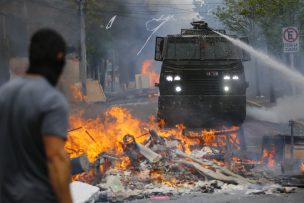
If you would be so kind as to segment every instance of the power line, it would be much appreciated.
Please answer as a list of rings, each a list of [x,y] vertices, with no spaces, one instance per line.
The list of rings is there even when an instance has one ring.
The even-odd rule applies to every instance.
[[[159,14],[157,13],[165,12],[169,14],[180,15],[178,14],[196,13],[192,10],[173,11],[155,10],[149,11],[143,10],[131,11],[133,12],[118,10],[107,10],[106,8],[104,9],[90,9],[90,12],[92,12],[95,14],[99,14],[108,13],[122,15],[132,15],[136,14],[146,16],[152,16],[156,13]],[[66,13],[70,11],[73,11],[73,14],[76,14],[77,9],[67,8],[61,8],[38,1],[32,0],[32,2],[34,2],[43,6],[55,9],[63,12]]]
[[[161,5],[159,6],[164,5],[192,5],[190,6],[196,5],[200,5],[199,1],[198,3],[177,3],[173,2],[169,3],[151,3],[135,2],[126,2],[125,0],[123,4],[122,0],[110,0],[113,2],[121,4],[130,5],[140,5],[138,6],[142,5],[146,6],[153,5]],[[220,2],[206,2],[201,5],[215,4],[214,5],[224,4],[226,3]],[[104,0],[99,0],[102,1]]]
[[[162,14],[166,14],[171,15],[180,16],[191,13],[196,14],[198,13],[196,11],[184,9],[174,8],[171,9],[178,10],[180,11],[176,11],[162,10],[163,9],[157,10],[147,10],[149,11],[143,10],[138,10],[130,12],[129,11],[115,10],[109,10],[105,8],[102,9],[90,9],[90,13],[100,16],[104,16],[115,15],[115,14],[121,17],[132,18],[139,18],[143,19],[143,17],[147,17],[144,19],[151,19],[149,18],[157,15],[157,14],[161,15]],[[49,3],[40,1],[38,0],[29,0],[33,3],[38,4],[42,6],[54,9],[59,11],[64,15],[76,17],[74,16],[77,15],[78,10],[75,8],[76,9],[66,7],[64,8],[60,7],[60,8]],[[199,12],[202,13],[209,13],[207,12]]]
[[[144,16],[150,16],[160,13],[165,12],[169,14],[176,15],[192,13],[197,13],[193,10],[185,9],[173,7],[165,6],[166,7],[162,7],[158,10],[151,10],[147,9],[143,10],[136,10],[131,12],[127,11],[115,10],[109,10],[105,8],[101,9],[91,9],[88,11],[98,14],[102,12],[105,13],[111,13],[129,15],[130,13],[135,14],[141,14]],[[38,0],[31,0],[31,2],[44,6],[52,8],[65,12],[69,10],[76,13],[77,9],[69,8],[67,7],[63,9],[55,6],[49,3],[40,1]],[[132,3],[135,4],[141,4],[142,6],[143,7],[149,5],[192,5],[193,7],[193,4],[163,4],[165,3],[161,4],[152,3],[154,4],[136,3]],[[169,8],[173,10],[180,10],[178,11],[169,11],[164,9]],[[129,7],[130,5],[125,3],[124,7]],[[219,3],[204,3],[207,4],[221,4]],[[113,0],[111,1],[116,1],[114,0]]]

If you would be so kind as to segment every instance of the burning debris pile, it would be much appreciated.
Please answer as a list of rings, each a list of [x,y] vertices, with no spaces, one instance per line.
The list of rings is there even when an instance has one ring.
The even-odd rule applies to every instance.
[[[188,131],[181,125],[169,130],[161,129],[152,117],[148,123],[134,118],[126,109],[114,107],[105,112],[105,116],[92,120],[85,120],[78,116],[71,116],[71,129],[69,133],[66,149],[72,160],[74,179],[83,182],[99,187],[101,191],[96,198],[114,201],[158,195],[175,195],[199,192],[204,193],[211,193],[220,189],[244,189],[256,182],[242,176],[250,177],[251,173],[249,169],[256,161],[247,160],[243,157],[239,146],[240,142],[237,135],[239,129],[236,127],[224,128],[220,131],[204,130],[200,132]]]

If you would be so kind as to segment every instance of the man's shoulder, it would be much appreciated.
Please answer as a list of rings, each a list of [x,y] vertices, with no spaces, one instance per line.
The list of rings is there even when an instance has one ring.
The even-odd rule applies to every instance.
[[[50,100],[58,102],[65,104],[67,104],[67,100],[66,100],[64,95],[58,90],[49,83],[46,79],[41,77],[42,78],[35,79],[31,79],[24,82],[29,84],[25,91],[28,93],[29,92],[31,92],[31,94],[35,94],[36,96],[40,97],[41,101],[48,101]]]
[[[31,92],[31,94],[37,94],[43,96],[43,98],[47,97],[48,95],[56,98],[63,101],[65,100],[65,97],[43,77],[20,77],[8,83],[8,86],[22,86],[19,88],[27,93]]]
[[[43,78],[37,78],[33,79],[24,77],[18,77],[14,79],[9,81],[0,87],[0,90],[2,93],[7,92],[13,91],[14,89],[18,89],[21,91],[31,91],[38,92],[40,91],[45,92],[46,89],[49,89],[49,87]]]
[[[15,79],[10,81],[9,81],[5,83],[1,86],[0,87],[0,98],[1,98],[5,99],[7,95],[12,94],[13,94],[13,93],[15,89],[20,89],[18,88],[23,86],[21,81],[19,79]]]
[[[60,91],[55,88],[52,88],[50,93],[49,91],[50,98],[49,96],[50,101],[51,100],[56,101],[56,103],[59,103],[65,106],[66,107],[68,107],[68,102],[66,98]]]
[[[0,91],[3,92],[8,90],[6,89],[9,89],[14,86],[18,84],[19,83],[19,79],[13,79],[15,80],[11,80],[5,83],[0,86]]]
[[[1,98],[5,98],[6,95],[11,94],[16,94],[13,92],[18,92],[23,96],[21,97],[26,98],[31,97],[30,101],[31,100],[39,106],[41,105],[45,107],[48,105],[61,105],[65,108],[68,108],[68,103],[64,95],[58,90],[51,85],[43,78],[28,78],[24,77],[24,78],[20,77],[13,80],[7,83],[0,87],[0,93],[3,97]]]
[[[44,90],[43,95],[44,93],[42,101],[44,105],[51,105],[55,104],[57,105],[61,105],[65,108],[68,108],[68,103],[66,97],[58,90],[50,85],[51,86],[47,87],[47,92],[45,88],[45,92]]]

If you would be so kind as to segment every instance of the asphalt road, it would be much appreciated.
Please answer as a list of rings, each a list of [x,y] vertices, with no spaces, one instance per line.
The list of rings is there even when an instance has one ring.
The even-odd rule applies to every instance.
[[[304,189],[298,189],[295,193],[287,194],[283,194],[261,195],[246,195],[241,193],[243,192],[235,192],[235,194],[220,193],[208,194],[192,195],[188,195],[180,197],[173,197],[172,196],[170,200],[163,201],[159,201],[157,202],[168,203],[302,203],[304,200]],[[138,200],[130,201],[133,203],[141,203],[156,202],[155,200],[147,199],[143,200]]]

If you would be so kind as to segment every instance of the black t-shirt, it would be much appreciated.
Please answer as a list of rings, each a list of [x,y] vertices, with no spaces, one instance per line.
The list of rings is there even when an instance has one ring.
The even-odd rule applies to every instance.
[[[57,201],[49,180],[48,175],[47,161],[43,144],[43,135],[51,135],[66,139],[68,108],[67,102],[63,95],[54,88],[42,77],[21,77],[9,82],[0,88],[0,203],[56,203]]]

